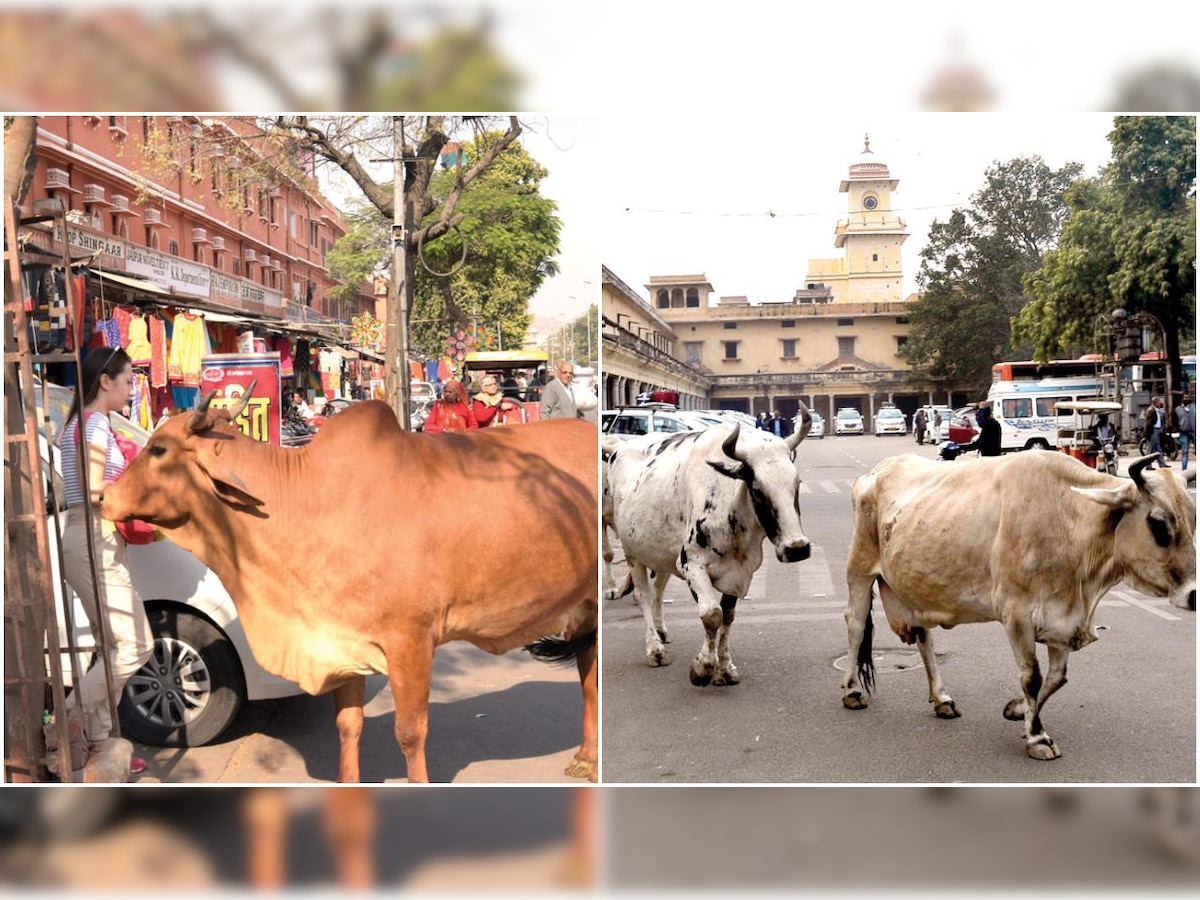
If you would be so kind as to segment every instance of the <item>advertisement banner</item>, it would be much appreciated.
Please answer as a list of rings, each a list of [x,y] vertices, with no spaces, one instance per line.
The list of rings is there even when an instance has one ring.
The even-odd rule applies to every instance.
[[[202,357],[201,392],[217,391],[210,408],[215,409],[237,405],[252,381],[256,381],[252,397],[235,422],[245,435],[255,440],[280,446],[283,408],[284,399],[281,395],[280,356],[278,352],[247,354],[215,354]]]

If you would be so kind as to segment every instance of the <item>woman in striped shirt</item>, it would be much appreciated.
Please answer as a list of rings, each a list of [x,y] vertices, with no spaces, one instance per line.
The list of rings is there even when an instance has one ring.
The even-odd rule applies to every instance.
[[[90,352],[82,366],[82,389],[89,498],[85,494],[79,468],[80,460],[78,397],[72,408],[59,439],[68,512],[63,538],[64,576],[84,604],[96,643],[100,647],[98,630],[103,622],[108,636],[108,649],[113,677],[112,707],[116,706],[127,679],[149,659],[153,648],[153,637],[142,600],[134,591],[126,557],[126,542],[112,523],[98,518],[99,500],[105,485],[116,481],[126,468],[126,460],[115,440],[108,413],[119,412],[130,399],[133,363],[127,353],[119,348],[100,348]],[[72,693],[81,712],[86,737],[92,745],[105,741],[112,735],[112,721],[104,666],[97,664],[88,671]],[[97,513],[93,518],[97,569],[101,584],[94,585],[88,550],[86,518],[90,510]],[[145,761],[133,756],[130,773],[137,774],[145,770]]]

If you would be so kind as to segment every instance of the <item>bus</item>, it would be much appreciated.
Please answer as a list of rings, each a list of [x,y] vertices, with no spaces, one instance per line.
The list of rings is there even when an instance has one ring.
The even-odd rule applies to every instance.
[[[1094,372],[1090,375],[1058,376],[1033,380],[1011,380],[994,382],[988,393],[987,400],[995,417],[1001,426],[1001,449],[1005,452],[1028,449],[1050,449],[1056,447],[1058,429],[1070,427],[1071,415],[1060,416],[1054,405],[1060,402],[1098,399],[1102,397],[1102,381]]]

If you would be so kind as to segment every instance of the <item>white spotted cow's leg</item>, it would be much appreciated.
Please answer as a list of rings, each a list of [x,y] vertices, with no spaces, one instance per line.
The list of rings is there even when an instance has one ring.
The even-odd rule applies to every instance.
[[[669,571],[660,571],[655,574],[653,582],[653,596],[651,612],[651,625],[655,630],[661,643],[665,644],[669,642],[668,632],[663,620],[663,596],[666,584],[672,575]]]
[[[723,594],[721,601],[721,607],[723,615],[718,642],[718,667],[712,683],[719,686],[739,684],[740,676],[731,656],[728,645],[729,639],[729,633],[735,617],[735,609],[738,597],[728,594]]]
[[[603,595],[606,600],[617,600],[615,583],[612,572],[612,564],[614,556],[609,535],[609,527],[607,523],[602,523],[601,531],[602,535],[603,581]]]
[[[656,667],[669,665],[671,661],[669,653],[663,645],[655,619],[655,615],[661,621],[661,601],[657,586],[651,587],[647,566],[627,557],[630,572],[634,585],[634,592],[646,625],[646,659],[649,666]]]
[[[681,565],[681,571],[698,605],[699,617],[705,629],[705,639],[689,670],[689,678],[694,685],[707,686],[713,682],[718,670],[718,642],[724,623],[724,612],[722,608],[722,595],[713,585],[704,566],[694,561],[689,561]]]

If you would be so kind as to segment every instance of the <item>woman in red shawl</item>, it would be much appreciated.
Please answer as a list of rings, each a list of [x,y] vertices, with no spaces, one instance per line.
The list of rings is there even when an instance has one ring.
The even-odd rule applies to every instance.
[[[460,382],[450,379],[444,385],[442,398],[434,403],[424,427],[425,433],[439,433],[472,429],[478,429],[479,425],[466,399],[466,392]]]
[[[473,397],[471,407],[480,428],[505,424],[509,421],[520,421],[517,402],[500,394],[498,377],[490,373],[484,375],[480,382],[481,391]]]

